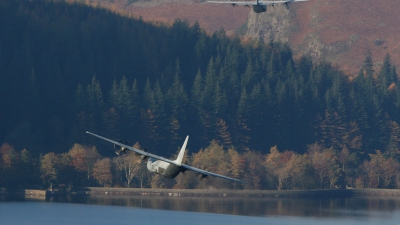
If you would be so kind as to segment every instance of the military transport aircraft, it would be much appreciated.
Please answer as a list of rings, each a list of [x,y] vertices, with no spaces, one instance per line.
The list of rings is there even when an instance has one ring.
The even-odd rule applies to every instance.
[[[87,131],[85,132],[89,134],[109,142],[113,143],[115,147],[119,145],[120,150],[115,152],[118,155],[127,153],[124,151],[128,150],[132,151],[136,154],[141,155],[141,160],[145,160],[148,159],[147,164],[147,168],[149,171],[157,173],[167,178],[171,179],[176,177],[180,173],[189,170],[199,173],[204,178],[208,176],[212,176],[221,178],[242,183],[246,183],[246,182],[218,174],[203,170],[183,164],[182,163],[185,151],[189,136],[187,136],[181,149],[176,160],[171,160],[149,153],[145,151],[134,148],[116,141],[111,140],[93,133]]]
[[[296,2],[307,1],[309,0],[288,0],[268,1],[264,1],[256,0],[255,2],[251,1],[238,2],[234,1],[207,1],[210,3],[215,3],[230,4],[234,7],[240,5],[242,5],[248,7],[252,6],[255,13],[260,13],[265,12],[267,11],[267,7],[268,5],[273,6],[277,4],[285,4],[287,8],[289,3]]]

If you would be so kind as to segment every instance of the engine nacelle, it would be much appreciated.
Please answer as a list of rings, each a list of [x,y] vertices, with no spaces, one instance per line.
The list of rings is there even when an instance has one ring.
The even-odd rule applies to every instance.
[[[114,144],[115,153],[118,155],[126,155],[126,152],[127,148],[123,147],[121,147],[118,145]],[[121,139],[119,139],[118,142],[121,143],[126,144],[124,145],[129,145],[129,142],[125,141]]]
[[[259,13],[266,12],[267,10],[267,5],[253,5],[253,10],[255,13]]]

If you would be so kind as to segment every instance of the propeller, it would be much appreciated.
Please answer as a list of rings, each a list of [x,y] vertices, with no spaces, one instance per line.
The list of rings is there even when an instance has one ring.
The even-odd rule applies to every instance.
[[[116,149],[115,152],[117,155],[121,155],[122,153],[122,156],[126,156],[126,154],[127,154],[125,150],[126,150],[126,148],[118,146],[119,145],[114,144],[114,149]],[[127,141],[125,141],[121,139],[119,140],[118,141],[118,142],[123,144],[125,145],[129,145],[129,142]]]
[[[143,161],[148,159],[149,157],[144,155],[140,155],[140,161]],[[147,152],[148,152],[148,150],[145,146],[142,150],[142,151]]]
[[[199,173],[196,175],[200,178],[198,179],[203,179],[207,177],[209,175],[201,174],[203,173]]]

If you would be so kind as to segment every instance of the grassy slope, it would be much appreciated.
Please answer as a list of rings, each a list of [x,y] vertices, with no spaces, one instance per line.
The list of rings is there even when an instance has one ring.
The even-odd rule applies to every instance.
[[[297,56],[310,51],[311,42],[318,40],[317,50],[323,48],[321,58],[325,58],[337,64],[350,73],[356,73],[360,67],[366,51],[370,49],[378,67],[386,52],[390,54],[394,63],[400,67],[400,26],[398,25],[400,1],[394,0],[377,1],[373,0],[310,0],[309,2],[292,4],[292,9],[295,15],[292,22],[296,23],[298,28],[291,34],[290,43]],[[101,1],[103,6],[132,13],[136,17],[141,16],[144,20],[171,23],[177,18],[185,19],[192,23],[198,21],[203,28],[211,33],[222,27],[229,33],[233,32],[245,23],[251,9],[243,7],[232,7],[228,5],[215,5],[195,0],[156,0],[136,2],[128,5],[127,0],[114,0],[114,4],[107,1]],[[357,40],[349,44],[351,36]],[[377,38],[384,43],[376,45]]]

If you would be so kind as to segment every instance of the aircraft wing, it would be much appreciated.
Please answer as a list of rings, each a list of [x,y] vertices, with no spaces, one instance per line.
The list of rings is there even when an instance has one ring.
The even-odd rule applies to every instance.
[[[244,2],[228,1],[207,1],[210,3],[218,3],[225,4],[240,5],[247,5],[245,6],[253,5],[257,5],[257,2]]]
[[[307,0],[283,0],[279,1],[259,1],[260,4],[265,5],[272,5],[276,4],[291,3],[296,2],[309,1]]]
[[[149,153],[135,148],[112,140],[93,133],[86,131],[86,133],[114,144],[124,148],[135,152],[149,157],[163,161],[172,164],[183,167],[184,169],[189,170],[203,174],[208,176],[212,176],[221,178],[225,179],[242,183],[246,183],[246,182],[232,178],[218,174],[210,172],[193,167],[183,164],[180,165],[173,161],[162,157],[160,156]]]
[[[236,179],[225,176],[218,174],[203,170],[193,167],[183,164],[181,166],[186,169],[189,170],[199,173],[209,176],[212,176],[221,178],[242,183],[246,184],[246,182]]]
[[[207,1],[210,3],[219,3],[224,4],[241,5],[249,6],[252,5],[271,5],[287,3],[298,2],[305,1],[309,1],[307,0],[283,0],[279,1],[258,1],[258,4],[257,1],[246,1],[242,2],[230,1]]]
[[[112,140],[101,136],[87,131],[85,132],[96,137],[112,143],[119,146],[135,152],[140,154],[143,155],[156,159],[163,161],[179,166],[179,165],[171,160],[146,152],[135,148]]]

